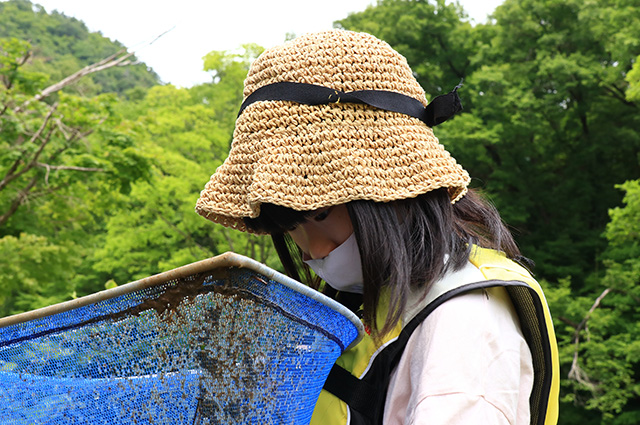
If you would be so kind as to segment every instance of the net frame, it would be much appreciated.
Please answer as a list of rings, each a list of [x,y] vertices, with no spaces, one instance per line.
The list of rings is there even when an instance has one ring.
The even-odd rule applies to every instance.
[[[225,252],[223,254],[183,266],[119,286],[75,299],[26,312],[0,318],[0,329],[6,327],[46,317],[110,299],[148,288],[164,284],[170,281],[185,278],[192,275],[209,272],[221,268],[246,268],[277,282],[330,308],[344,316],[358,329],[358,337],[344,350],[346,351],[358,344],[363,338],[365,331],[361,320],[350,310],[338,302],[307,286],[251,258],[232,252]]]

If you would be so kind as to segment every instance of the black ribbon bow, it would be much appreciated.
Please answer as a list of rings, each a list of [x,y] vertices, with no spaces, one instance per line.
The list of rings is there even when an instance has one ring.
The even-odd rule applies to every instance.
[[[400,93],[382,90],[365,90],[349,92],[345,92],[318,85],[293,82],[280,82],[261,87],[248,96],[242,104],[238,116],[252,103],[260,101],[291,101],[308,105],[318,105],[334,103],[353,103],[364,104],[384,110],[402,113],[419,119],[430,127],[440,124],[450,118],[463,109],[457,90],[461,85],[456,86],[451,92],[436,97],[426,107],[418,100]]]

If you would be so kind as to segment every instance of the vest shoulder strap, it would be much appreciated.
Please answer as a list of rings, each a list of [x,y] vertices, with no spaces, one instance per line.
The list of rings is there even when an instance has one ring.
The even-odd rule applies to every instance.
[[[347,403],[352,414],[352,424],[381,424],[388,385],[391,373],[398,363],[409,339],[417,327],[440,305],[450,299],[473,290],[501,286],[507,288],[522,322],[523,333],[533,353],[538,349],[541,356],[534,355],[534,387],[531,400],[532,424],[544,424],[547,405],[547,397],[551,383],[550,371],[552,358],[546,326],[534,324],[540,319],[539,311],[544,308],[539,298],[527,283],[518,281],[486,280],[478,282],[461,284],[457,286],[434,288],[437,292],[432,294],[428,303],[411,321],[404,326],[399,336],[377,355],[366,374],[360,379],[338,365],[334,365],[323,388]],[[521,299],[526,297],[525,316],[523,321]]]

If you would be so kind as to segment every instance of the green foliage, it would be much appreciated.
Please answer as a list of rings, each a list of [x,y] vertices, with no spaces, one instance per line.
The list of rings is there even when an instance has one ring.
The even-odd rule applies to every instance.
[[[0,240],[29,261],[29,252],[41,250],[44,256],[37,260],[41,267],[22,274],[5,293],[3,314],[26,310],[73,296],[80,296],[163,271],[230,250],[247,254],[275,266],[276,257],[267,238],[241,234],[207,222],[192,211],[204,182],[227,155],[238,106],[242,98],[242,85],[249,63],[263,50],[254,44],[234,53],[214,52],[207,56],[206,68],[212,72],[213,82],[186,90],[171,86],[137,87],[126,90],[127,102],[110,93],[83,96],[66,89],[43,101],[36,97],[52,80],[52,69],[34,66],[30,44],[14,39],[0,39],[0,80],[3,84],[0,100],[0,236]],[[26,2],[1,3],[5,10],[22,11],[12,23],[29,22],[34,12],[46,23],[51,17]],[[53,44],[59,45],[55,37],[73,37],[83,33],[84,25],[70,19],[70,26],[56,28]],[[86,47],[73,55],[63,54],[61,58],[69,61],[69,73],[75,72],[74,64],[90,50]],[[43,275],[38,270],[59,270],[66,272]],[[67,22],[61,14],[54,18]],[[87,42],[97,42],[93,34]]]
[[[607,225],[605,235],[609,241],[609,246],[608,257],[612,259],[627,259],[640,258],[640,180],[631,180],[615,187],[624,190],[626,194],[623,201],[626,205],[623,207],[617,207],[610,210],[609,214],[611,218],[611,222]]]
[[[7,236],[0,238],[0,296],[0,317],[26,310],[47,306],[71,298],[73,288],[70,279],[72,275],[71,270],[79,264],[79,259],[70,254],[71,249],[40,236],[22,234],[17,237]]]
[[[635,60],[631,71],[627,74],[626,79],[629,84],[626,94],[627,100],[631,102],[635,102],[640,101],[640,55]]]
[[[59,92],[57,101],[50,105],[42,102],[29,102],[29,88],[41,82],[40,73],[22,72],[21,67],[22,60],[21,50],[4,50],[3,46],[15,46],[14,42],[0,41],[0,51],[6,63],[0,70],[4,85],[0,88],[3,105],[0,109],[0,204],[0,225],[7,223],[28,200],[35,202],[51,193],[64,193],[78,183],[90,184],[94,179],[117,185],[122,191],[127,191],[131,180],[145,177],[148,167],[147,160],[140,155],[133,146],[133,142],[107,128],[118,123],[113,113],[113,107],[118,102],[114,95],[106,94],[86,98]],[[22,225],[11,223],[1,234],[18,234]],[[12,70],[3,74],[4,69]]]
[[[222,162],[227,154],[238,106],[242,98],[242,84],[250,62],[256,55],[256,46],[246,46],[244,53],[212,52],[205,57],[205,68],[214,72],[214,82],[189,89],[181,89],[170,86],[158,86],[149,90],[144,99],[127,106],[128,122],[124,124],[131,135],[153,163],[152,179],[134,184],[131,193],[119,200],[121,208],[109,216],[106,225],[106,237],[101,247],[94,252],[94,269],[108,274],[116,283],[123,283],[230,250],[253,257],[276,266],[277,260],[269,239],[239,233],[211,223],[194,213],[193,208],[201,190],[211,174]],[[130,233],[132,228],[138,229],[134,234]]]
[[[247,72],[247,64],[251,62],[259,56],[265,49],[256,44],[243,44],[240,52],[216,51],[212,51],[203,57],[203,69],[212,73],[214,83],[218,83],[223,79],[237,81],[237,77],[243,80]]]
[[[20,69],[22,60],[28,59],[30,47],[29,43],[14,38],[0,39],[0,81],[7,90],[19,90],[27,95],[34,94],[41,89],[48,78],[46,74],[34,72],[28,72]]]
[[[224,155],[228,152],[234,127],[238,109],[242,101],[243,82],[247,74],[249,64],[259,56],[264,49],[256,44],[245,44],[237,52],[213,51],[204,56],[204,70],[211,73],[213,83],[200,85],[192,88],[190,93],[194,101],[205,104],[214,112],[216,121],[222,130],[229,136]]]
[[[589,295],[577,296],[572,292],[568,281],[561,281],[556,287],[547,289],[547,296],[555,319],[560,348],[563,376],[569,376],[563,383],[564,402],[585,406],[602,413],[602,423],[621,424],[639,423],[640,417],[640,382],[637,372],[640,368],[640,290],[640,278],[640,180],[634,180],[618,186],[626,191],[624,199],[625,206],[610,210],[611,220],[606,229],[605,236],[609,242],[604,261],[606,268],[595,292]]]
[[[624,73],[628,71],[633,57],[630,53],[640,51],[637,37],[625,38],[626,49],[618,48],[621,26],[640,26],[640,11],[636,8],[629,9],[622,3],[568,1],[507,1],[495,11],[496,25],[490,48],[485,50],[481,71],[470,75],[465,90],[471,97],[471,113],[480,117],[489,128],[495,127],[501,136],[499,144],[491,146],[493,172],[480,176],[508,222],[518,229],[520,246],[538,263],[537,271],[549,279],[573,275],[575,287],[580,287],[605,247],[599,235],[607,221],[607,209],[619,203],[620,199],[613,185],[640,174],[637,157],[640,143],[637,106],[624,99]],[[625,25],[620,10],[625,10]],[[457,155],[458,146],[451,146]]]
[[[42,7],[27,0],[10,0],[0,2],[0,38],[15,38],[21,40],[28,40],[33,47],[32,54],[27,65],[30,70],[40,72],[47,77],[47,83],[52,84],[83,67],[96,62],[125,48],[121,44],[112,41],[97,33],[90,33],[84,23],[76,19],[57,12],[47,13]],[[143,64],[139,64],[122,68],[112,68],[86,78],[74,86],[71,91],[77,94],[92,95],[100,93],[113,92],[122,95],[128,90],[137,87],[150,87],[158,83],[158,76]]]
[[[150,160],[140,152],[133,139],[116,129],[120,120],[113,112],[119,100],[112,93],[86,97],[60,92],[50,104],[36,98],[46,80],[42,74],[25,69],[30,47],[27,43],[12,39],[0,39],[0,177],[0,243],[4,252],[0,264],[3,274],[3,296],[0,314],[4,315],[61,301],[71,296],[79,286],[75,280],[77,271],[87,267],[86,257],[100,237],[101,219],[99,209],[109,208],[112,192],[127,193],[133,181],[150,178]],[[86,237],[94,233],[98,237]]]

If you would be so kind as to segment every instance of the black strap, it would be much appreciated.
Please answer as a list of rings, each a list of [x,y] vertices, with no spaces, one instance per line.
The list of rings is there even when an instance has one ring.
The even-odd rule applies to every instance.
[[[370,368],[362,379],[357,378],[345,369],[337,365],[333,366],[323,388],[348,404],[349,409],[358,413],[357,417],[362,419],[353,423],[354,425],[367,424],[381,424],[388,385],[391,373],[398,363],[403,353],[408,340],[416,328],[440,305],[450,299],[467,292],[478,289],[500,286],[508,288],[513,287],[531,288],[524,283],[517,281],[506,281],[492,280],[466,284],[444,293],[428,304],[408,323],[403,328],[398,338],[389,344],[374,360]],[[545,384],[547,389],[550,385],[550,382]],[[544,357],[550,357],[549,353]]]
[[[326,390],[347,402],[350,409],[360,412],[371,412],[371,407],[385,400],[377,400],[380,392],[379,388],[373,387],[366,381],[358,379],[345,369],[338,365],[334,364],[323,387]]]
[[[425,108],[419,100],[400,93],[382,90],[365,90],[349,92],[345,92],[318,85],[293,82],[280,82],[261,87],[248,96],[242,104],[238,116],[252,103],[260,101],[291,101],[308,105],[318,105],[334,103],[351,103],[364,104],[384,110],[402,113],[419,119],[429,126],[433,127],[445,121],[463,109],[457,91],[461,85],[456,86],[451,92],[434,98]]]
[[[382,418],[387,389],[392,371],[398,363],[408,341],[413,332],[426,317],[440,305],[449,299],[465,291],[464,289],[457,288],[440,296],[428,304],[408,323],[404,326],[399,336],[382,351],[375,359],[366,375],[361,379],[357,378],[348,371],[337,364],[333,366],[325,383],[323,389],[331,393],[340,399],[346,402],[350,409],[359,413],[367,419],[362,424],[375,424],[382,423]]]

